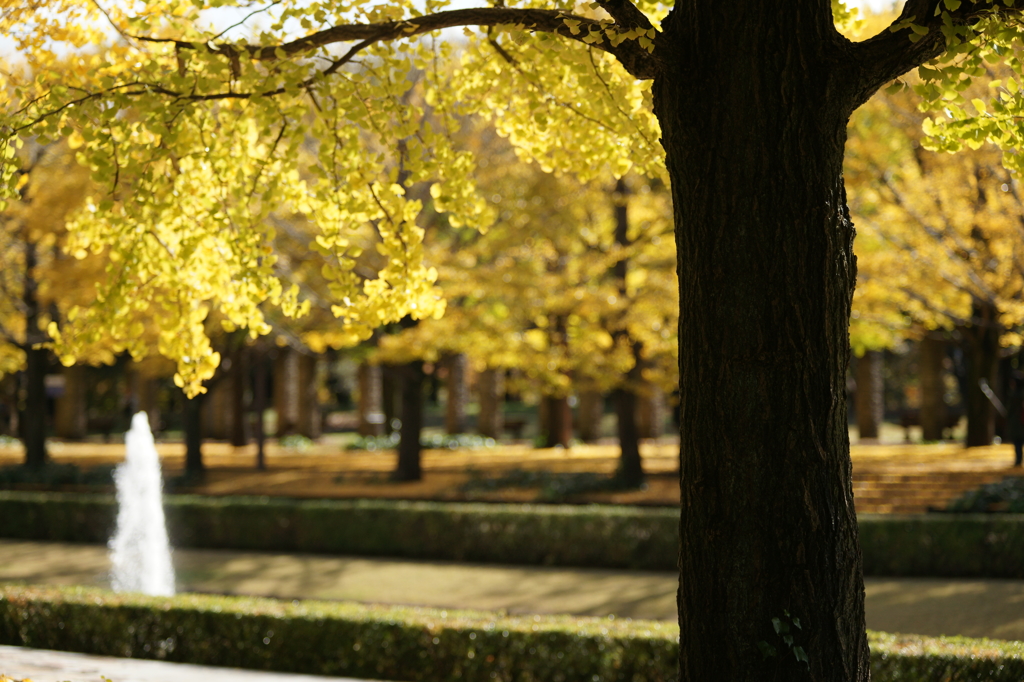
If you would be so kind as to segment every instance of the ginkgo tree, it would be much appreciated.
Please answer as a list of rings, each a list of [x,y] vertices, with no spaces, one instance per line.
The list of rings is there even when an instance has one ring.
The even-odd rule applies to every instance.
[[[880,319],[892,335],[922,336],[929,329],[957,329],[968,355],[966,384],[967,426],[966,445],[990,445],[993,434],[992,405],[983,390],[986,382],[995,385],[1000,346],[1021,346],[1020,328],[1024,321],[1024,241],[1024,209],[1018,180],[1000,164],[1000,154],[991,144],[954,155],[925,150],[917,94],[897,93],[877,97],[854,116],[846,168],[847,181],[854,188],[851,206],[860,226],[860,284],[853,304],[862,328],[879,328]]]
[[[71,308],[88,303],[90,284],[102,279],[103,263],[97,258],[75,259],[65,252],[64,246],[69,238],[65,222],[67,217],[81,202],[88,186],[88,172],[75,161],[74,155],[65,144],[57,143],[45,146],[30,142],[24,145],[18,157],[18,195],[0,214],[0,377],[21,372],[23,377],[24,401],[19,427],[27,467],[38,468],[47,463],[46,435],[47,431],[45,377],[52,361],[50,351],[45,347],[47,323],[65,315]],[[82,360],[93,364],[114,362],[110,349],[100,346],[84,346],[78,350]]]
[[[988,137],[1006,149],[1009,165],[1019,164],[1019,76],[983,108],[963,102],[962,92],[991,58],[1020,71],[1018,13],[1012,0],[908,0],[894,23],[868,39],[851,42],[835,26],[849,17],[840,0],[753,0],[738,6],[716,0],[555,2],[537,8],[530,0],[451,10],[441,0],[362,2],[311,0],[144,0],[133,3],[75,0],[34,0],[4,4],[0,26],[21,55],[4,78],[12,104],[2,116],[8,148],[18,134],[73,135],[101,193],[77,219],[78,249],[108,251],[113,272],[97,303],[54,334],[61,355],[72,357],[87,325],[137,353],[127,322],[134,306],[161,306],[162,350],[178,361],[178,381],[194,393],[217,362],[200,330],[206,310],[216,306],[236,326],[263,331],[259,302],[269,300],[295,312],[302,304],[272,272],[265,216],[285,202],[320,227],[320,244],[338,255],[336,312],[342,324],[359,336],[386,320],[434,314],[433,273],[422,258],[421,204],[405,196],[399,172],[430,183],[435,206],[464,225],[479,223],[481,201],[472,184],[473,159],[450,143],[456,113],[488,116],[522,153],[549,169],[580,174],[666,173],[671,185],[678,257],[681,421],[680,680],[866,680],[869,675],[861,574],[846,427],[845,374],[849,353],[847,327],[856,268],[841,170],[847,120],[877,89],[924,63],[922,90],[937,113],[928,130],[945,150]],[[369,222],[380,230],[385,266],[370,279],[352,278],[348,227]],[[428,73],[429,93],[422,105],[404,100],[410,67]],[[240,25],[226,32],[202,16],[210,8],[235,7]],[[296,148],[308,137],[319,141],[315,164],[303,169]],[[443,122],[420,129],[422,106],[437,110]],[[389,157],[402,141],[409,155],[403,170]],[[367,147],[363,131],[371,131],[380,143]],[[70,70],[53,68],[72,53]],[[462,38],[438,31],[465,28]],[[439,67],[458,58],[459,69]]]

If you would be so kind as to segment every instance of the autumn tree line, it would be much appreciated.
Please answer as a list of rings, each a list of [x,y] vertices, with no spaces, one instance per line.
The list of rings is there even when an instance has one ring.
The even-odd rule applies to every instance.
[[[335,394],[353,394],[358,420],[347,424],[370,436],[401,429],[404,446],[395,474],[402,479],[417,478],[424,400],[444,386],[447,433],[467,431],[470,376],[478,406],[476,429],[493,438],[522,434],[523,417],[503,421],[502,402],[509,393],[536,404],[538,445],[568,447],[573,439],[596,440],[606,408],[614,412],[624,475],[633,484],[642,480],[639,439],[661,435],[677,381],[675,252],[665,180],[636,174],[583,180],[524,161],[492,125],[476,123],[458,133],[479,159],[474,180],[495,223],[483,232],[428,207],[437,202],[427,186],[403,177],[405,194],[423,203],[423,259],[435,272],[442,313],[384,325],[356,347],[331,310],[337,261],[300,214],[278,211],[266,215],[275,232],[276,270],[303,301],[303,316],[267,316],[274,340],[253,340],[229,320],[213,315],[204,323],[220,361],[205,397],[157,399],[159,382],[174,373],[174,365],[155,356],[135,363],[110,353],[99,329],[91,352],[63,371],[47,347],[50,323],[71,318],[107,275],[100,256],[76,245],[66,226],[89,189],[88,173],[75,160],[76,139],[41,144],[29,139],[21,152],[20,197],[2,215],[4,261],[0,360],[5,430],[25,441],[28,464],[45,462],[45,420],[23,416],[46,414],[46,397],[58,395],[51,431],[59,437],[82,438],[88,430],[110,433],[124,409],[148,409],[158,425],[157,403],[181,409],[170,421],[187,433],[191,468],[202,470],[201,439],[215,436],[239,444],[264,436],[248,414],[274,408],[279,420],[273,431],[316,437],[322,428],[320,407],[342,380],[324,372],[325,358],[347,357],[359,368]],[[998,150],[981,145],[954,156],[927,147],[918,96],[904,86],[878,94],[852,118],[845,170],[857,234],[858,280],[851,321],[853,418],[863,439],[877,438],[882,418],[921,427],[924,440],[939,440],[965,415],[967,445],[989,445],[1001,430],[1000,396],[1005,396],[1021,343],[1024,212],[1018,179],[1001,164]],[[381,235],[369,230],[351,250],[357,273],[382,268]],[[137,336],[157,346],[157,321],[140,316],[132,325]],[[885,354],[891,359],[888,411],[883,379]],[[123,374],[87,370],[87,366],[117,366]]]

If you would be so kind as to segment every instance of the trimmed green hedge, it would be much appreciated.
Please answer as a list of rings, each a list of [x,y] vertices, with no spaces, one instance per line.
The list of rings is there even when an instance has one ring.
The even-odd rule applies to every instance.
[[[510,617],[493,613],[393,607],[370,607],[356,604],[187,595],[165,598],[119,595],[97,589],[0,586],[0,644],[263,670],[402,680],[462,679],[479,680],[668,682],[675,679],[679,629],[673,624],[605,618],[573,618],[562,616]],[[1024,678],[1024,643],[960,638],[933,638],[869,633],[874,682],[965,682],[969,681],[1018,682]]]
[[[419,502],[380,500],[301,500],[274,498],[181,496],[164,497],[169,533],[173,546],[283,552],[301,552],[532,565],[554,565],[675,571],[677,563],[678,510],[671,508],[629,507],[612,505],[551,505]],[[1024,515],[995,514],[934,514],[913,516],[863,515],[858,520],[866,575],[1024,578]],[[109,495],[17,492],[0,492],[0,538],[105,543],[113,530],[115,501]]]
[[[395,680],[436,680],[442,671],[446,679],[572,682],[586,680],[666,682],[675,678],[677,628],[667,623],[543,616],[513,618],[493,613],[362,606],[356,604],[182,595],[171,598],[118,595],[95,589],[0,587],[0,643],[105,655],[290,672]]]
[[[552,565],[674,570],[676,565],[678,513],[675,509],[588,505],[584,506],[417,502],[378,500],[300,500],[276,498],[182,496],[168,495],[164,505],[171,544],[178,547],[322,553],[533,565]],[[116,504],[111,496],[79,494],[0,492],[0,537],[43,540],[105,543],[113,530]]]
[[[899,635],[869,631],[872,677],[874,682],[1007,682],[1024,680],[1024,642],[1015,642],[959,637],[932,638],[912,635]]]
[[[865,573],[869,575],[948,577],[981,577],[1024,578],[1024,514],[943,514],[921,515],[863,515],[859,518],[860,536]]]

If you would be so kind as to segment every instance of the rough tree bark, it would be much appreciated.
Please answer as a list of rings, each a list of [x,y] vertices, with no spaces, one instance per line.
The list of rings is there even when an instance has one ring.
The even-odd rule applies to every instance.
[[[879,351],[866,351],[863,356],[857,359],[856,368],[856,393],[855,404],[859,439],[878,439],[884,411],[883,392],[884,385],[882,372],[883,368],[883,354]]]
[[[920,342],[920,366],[921,402],[920,417],[923,440],[928,441],[942,440],[946,421],[947,407],[944,400],[945,386],[943,379],[946,343],[939,331],[924,335]]]
[[[849,358],[848,322],[855,275],[852,226],[846,207],[842,165],[848,115],[882,84],[942,50],[940,32],[911,45],[906,31],[886,32],[855,46],[835,31],[830,5],[826,0],[753,0],[738,7],[708,0],[680,0],[664,23],[657,41],[653,96],[667,158],[675,214],[680,295],[679,323],[681,414],[680,680],[686,681],[865,681],[869,674],[861,562],[852,490],[844,380]],[[774,624],[788,627],[793,641],[786,645]],[[628,20],[618,3],[602,3]],[[921,3],[910,2],[906,13],[922,12]]]

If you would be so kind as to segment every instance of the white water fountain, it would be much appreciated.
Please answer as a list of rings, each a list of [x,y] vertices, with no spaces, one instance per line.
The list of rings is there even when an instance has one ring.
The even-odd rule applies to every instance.
[[[117,490],[118,511],[116,532],[109,542],[110,557],[112,565],[112,587],[115,592],[139,592],[150,595],[169,596],[175,593],[175,582],[162,502],[162,482],[160,464],[146,412],[137,412],[125,437],[126,460],[115,469],[114,477]]]

